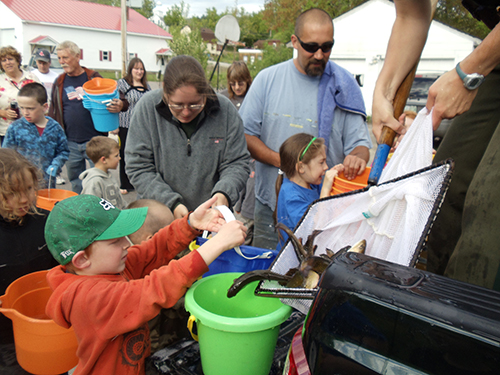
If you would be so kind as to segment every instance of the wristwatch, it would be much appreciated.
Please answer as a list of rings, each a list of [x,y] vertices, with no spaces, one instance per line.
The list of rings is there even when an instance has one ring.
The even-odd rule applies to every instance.
[[[465,88],[469,90],[474,90],[478,88],[482,83],[484,80],[484,76],[480,74],[476,73],[469,74],[465,74],[460,67],[460,63],[459,62],[456,66],[456,71],[459,76],[462,80]]]

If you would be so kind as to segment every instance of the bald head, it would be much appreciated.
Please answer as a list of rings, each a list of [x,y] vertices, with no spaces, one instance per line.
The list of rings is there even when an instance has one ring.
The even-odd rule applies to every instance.
[[[127,209],[143,207],[148,207],[146,219],[144,223],[139,230],[128,236],[133,244],[139,244],[151,238],[159,230],[172,223],[174,217],[171,211],[167,206],[160,202],[152,199],[140,199],[130,203],[127,207]]]
[[[332,25],[332,19],[330,15],[325,11],[321,9],[317,8],[312,8],[307,10],[300,14],[296,20],[294,34],[302,38],[303,29],[305,24],[309,23],[313,23],[318,25],[322,25],[327,24]]]

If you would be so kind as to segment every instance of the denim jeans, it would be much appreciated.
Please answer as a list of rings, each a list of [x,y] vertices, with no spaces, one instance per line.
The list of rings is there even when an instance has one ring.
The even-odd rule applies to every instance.
[[[91,167],[94,167],[94,163],[89,159],[86,153],[86,143],[77,143],[72,141],[68,141],[68,147],[70,152],[69,157],[66,163],[67,173],[72,186],[72,190],[77,193],[80,194],[82,190],[82,182],[79,178],[79,176],[82,172],[86,170],[86,160],[88,160]]]
[[[274,228],[273,211],[270,207],[261,203],[258,199],[255,199],[254,222],[254,237],[252,245],[256,247],[274,250],[276,250],[278,242],[278,235]]]

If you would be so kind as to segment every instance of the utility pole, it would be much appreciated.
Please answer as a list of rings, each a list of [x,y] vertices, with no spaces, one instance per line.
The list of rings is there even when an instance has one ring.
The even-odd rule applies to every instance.
[[[122,55],[122,78],[125,77],[126,73],[127,55],[127,24],[127,6],[126,1],[128,0],[121,0],[121,33]]]

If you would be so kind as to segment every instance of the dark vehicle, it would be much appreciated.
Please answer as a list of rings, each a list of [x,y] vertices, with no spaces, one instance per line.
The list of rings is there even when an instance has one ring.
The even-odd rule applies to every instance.
[[[293,339],[284,374],[338,374],[423,374],[446,375],[498,374],[500,367],[500,293],[416,269],[398,265],[361,254],[346,253],[335,260],[324,273],[318,292],[303,326]]]
[[[404,110],[412,110],[418,113],[426,106],[427,99],[430,86],[439,78],[440,74],[422,74],[416,75]],[[434,130],[433,144],[433,148],[437,149],[448,129],[451,123],[452,119],[444,119],[441,123],[438,129]]]
[[[56,54],[51,54],[50,57],[51,57],[51,61],[50,70],[56,72],[54,73],[60,74],[64,73],[64,71],[61,65],[58,60],[58,58]],[[37,65],[35,59],[36,54],[34,53],[30,58],[29,62],[27,66],[27,70],[31,71],[32,70],[37,69]]]

